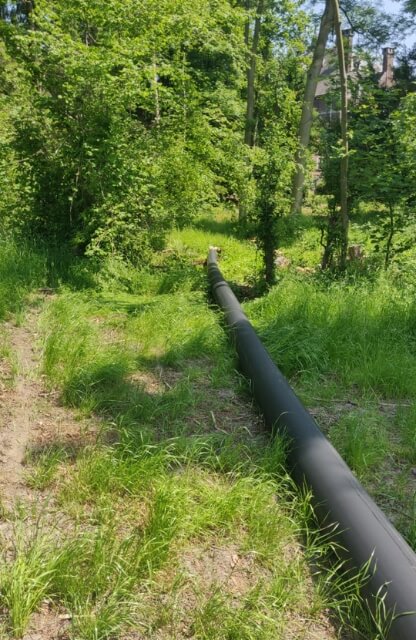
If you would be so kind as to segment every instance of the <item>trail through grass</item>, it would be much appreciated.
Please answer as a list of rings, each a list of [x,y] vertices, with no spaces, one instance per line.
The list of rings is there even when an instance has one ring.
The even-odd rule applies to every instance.
[[[17,637],[34,629],[38,633],[51,618],[63,636],[72,639],[136,638],[261,639],[282,638],[335,639],[341,631],[349,637],[381,639],[387,630],[376,629],[358,595],[364,576],[343,575],[343,569],[327,563],[336,551],[325,533],[318,534],[311,515],[310,498],[294,488],[284,469],[285,443],[279,438],[271,443],[251,403],[245,382],[235,370],[235,358],[218,314],[208,303],[204,262],[208,245],[221,246],[221,268],[240,296],[252,295],[261,262],[252,241],[239,239],[227,214],[209,220],[201,219],[195,227],[172,233],[168,247],[144,271],[134,272],[112,259],[99,269],[77,263],[48,266],[44,282],[53,283],[57,291],[44,306],[39,327],[42,350],[42,373],[47,393],[57,393],[81,423],[95,417],[95,432],[32,442],[26,457],[25,480],[31,499],[4,514],[7,529],[0,569],[0,604],[4,637]],[[394,291],[388,280],[328,284],[312,274],[299,274],[292,267],[268,295],[244,304],[271,352],[309,406],[319,413],[332,439],[356,471],[377,492],[378,468],[385,468],[392,431],[387,415],[380,422],[380,402],[404,402],[393,418],[401,435],[397,448],[413,442],[412,409],[408,406],[415,377],[414,352],[408,348],[413,332],[413,306],[409,297]],[[406,358],[406,375],[385,361],[388,354],[392,363]],[[18,535],[22,521],[30,535]]]
[[[46,257],[28,246],[23,246],[11,240],[2,240],[0,243],[0,320],[4,319],[8,313],[18,313],[23,309],[25,301],[28,295],[32,290],[45,284],[47,271],[46,262]]]

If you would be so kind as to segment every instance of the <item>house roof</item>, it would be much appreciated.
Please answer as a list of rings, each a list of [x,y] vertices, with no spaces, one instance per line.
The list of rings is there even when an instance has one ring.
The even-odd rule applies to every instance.
[[[322,68],[315,92],[315,98],[324,97],[332,88],[332,81],[339,74],[337,65],[334,60],[333,51],[330,51],[328,55],[324,59]],[[383,51],[383,63],[379,62],[375,62],[374,67],[378,81],[379,86],[385,88],[389,88],[393,86],[394,82],[394,72],[393,65],[394,49],[386,48]],[[348,78],[359,79],[359,74],[360,70],[367,66],[366,62],[353,55],[352,54],[349,63],[350,70],[347,71]]]

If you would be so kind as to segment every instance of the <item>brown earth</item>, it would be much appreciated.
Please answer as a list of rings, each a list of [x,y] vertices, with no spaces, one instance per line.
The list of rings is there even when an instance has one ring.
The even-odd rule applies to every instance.
[[[53,505],[53,495],[30,488],[25,481],[28,469],[26,462],[28,453],[40,452],[54,446],[64,446],[76,449],[96,440],[101,427],[98,419],[79,419],[74,412],[60,404],[58,394],[46,387],[40,371],[41,349],[37,330],[41,304],[36,304],[29,309],[21,325],[6,323],[5,327],[16,362],[16,373],[13,385],[0,384],[0,495],[2,507],[0,518],[0,540],[5,550],[13,545],[13,512],[18,504],[43,505],[43,515],[60,522],[61,535],[68,525],[68,517]],[[195,637],[189,627],[189,607],[198,606],[196,591],[203,600],[217,588],[230,593],[236,601],[267,576],[250,554],[242,556],[236,547],[223,547],[208,543],[207,547],[196,545],[185,552],[181,560],[181,572],[193,587],[184,589],[182,607],[183,620],[179,618],[175,638]],[[71,616],[67,611],[57,609],[50,601],[44,601],[33,616],[23,640],[67,640]],[[227,431],[242,427],[255,431],[260,429],[260,419],[251,406],[229,389],[220,392],[227,410],[214,414],[210,411],[213,428]],[[312,621],[303,611],[298,614],[291,612],[291,621],[287,625],[288,639],[333,640],[339,636],[331,621],[329,612]],[[161,375],[156,380],[149,374],[138,374],[151,392],[159,392],[162,384]],[[149,638],[133,632],[124,635],[124,640]],[[301,550],[298,544],[291,552],[293,562]],[[0,375],[9,369],[5,361],[0,369]],[[207,412],[211,408],[208,401],[202,408]],[[155,638],[167,638],[162,630]],[[177,382],[176,378],[171,380],[172,385]],[[308,588],[313,589],[312,579]],[[160,601],[158,607],[164,604]]]
[[[25,484],[25,460],[28,450],[39,450],[60,444],[67,446],[75,446],[92,439],[97,432],[98,422],[77,419],[75,413],[59,404],[57,393],[48,390],[42,383],[42,377],[39,372],[41,349],[38,343],[38,335],[37,330],[39,307],[32,307],[27,314],[21,326],[7,325],[9,340],[16,360],[17,372],[13,386],[2,386],[0,397],[0,494],[4,507],[12,507],[17,499],[31,498],[31,492]]]
[[[7,381],[0,384],[0,548],[6,556],[12,554],[15,531],[15,514],[22,505],[26,511],[25,524],[29,531],[36,523],[40,505],[43,518],[56,520],[57,511],[53,503],[53,497],[30,488],[24,480],[28,471],[26,460],[28,453],[39,452],[58,446],[77,448],[95,439],[99,426],[98,421],[78,419],[74,412],[59,403],[58,394],[47,389],[43,383],[40,368],[41,348],[38,342],[37,324],[40,311],[38,305],[30,308],[21,326],[8,323],[3,324],[15,359],[16,375],[11,374],[14,367],[3,361],[0,371],[0,376]],[[33,616],[23,640],[62,640],[68,637],[69,616],[66,612],[57,610],[45,601]],[[59,528],[62,534],[68,525],[68,519],[65,514],[58,514]],[[36,514],[33,524],[31,513]],[[0,637],[9,637],[3,636],[0,628]]]

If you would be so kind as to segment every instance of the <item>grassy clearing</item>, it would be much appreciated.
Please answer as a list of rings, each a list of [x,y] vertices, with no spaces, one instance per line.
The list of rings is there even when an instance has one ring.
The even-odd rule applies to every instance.
[[[215,220],[201,220],[196,228],[173,232],[168,247],[147,270],[133,272],[113,259],[100,269],[56,264],[48,276],[59,290],[42,313],[43,371],[51,387],[59,389],[63,400],[84,416],[99,415],[102,429],[95,442],[54,442],[27,455],[27,485],[53,504],[29,514],[19,511],[5,515],[11,523],[34,522],[33,534],[11,546],[6,539],[0,570],[0,607],[5,637],[18,637],[33,624],[33,614],[47,605],[50,616],[63,613],[69,618],[63,633],[70,639],[100,640],[109,637],[178,638],[190,637],[217,640],[272,638],[336,638],[339,629],[356,627],[356,637],[381,640],[387,633],[367,615],[357,593],[366,576],[349,576],[328,561],[335,551],[325,534],[318,535],[311,516],[310,497],[297,492],[284,472],[285,447],[282,441],[269,442],[248,402],[245,384],[236,373],[234,356],[216,312],[207,305],[204,260],[209,244],[220,245],[223,272],[241,292],[258,278],[259,258],[252,242],[239,239],[228,216],[220,213]],[[403,404],[393,417],[399,435],[393,451],[403,457],[415,441],[414,410],[408,406],[414,378],[414,353],[407,347],[412,333],[412,301],[394,290],[389,281],[337,284],[289,271],[268,295],[245,305],[272,353],[308,404],[327,411],[333,441],[376,495],[391,455],[391,421],[386,413],[381,422],[380,399],[393,403],[400,397]],[[406,374],[385,362],[388,353],[393,363],[406,361]],[[299,234],[303,237],[315,232],[308,219]],[[293,256],[306,247],[298,239],[292,243]],[[337,618],[338,629],[333,629],[327,618],[330,609]],[[309,567],[317,569],[312,582]]]
[[[351,226],[351,242],[362,246],[368,257],[364,262],[353,265],[343,281],[334,281],[312,271],[320,261],[320,217],[306,216],[296,220],[286,220],[281,230],[281,253],[290,260],[289,268],[279,270],[278,285],[262,298],[245,303],[245,309],[275,360],[289,378],[298,393],[315,414],[319,422],[353,469],[412,545],[416,546],[415,494],[416,426],[415,417],[416,373],[415,284],[413,274],[414,257],[409,251],[402,263],[394,263],[389,271],[378,270],[383,259],[371,254],[372,246],[368,239],[368,226],[372,212],[357,215]],[[252,244],[248,250],[240,241],[240,249],[235,249],[235,262],[229,259],[230,241],[236,243],[234,227],[220,216],[219,223],[228,235],[222,240],[217,236],[214,243],[225,249],[221,257],[221,267],[225,276],[239,292],[238,284],[251,284],[251,279],[246,274],[250,263],[255,274],[259,259]],[[194,245],[203,256],[202,238]],[[218,232],[218,224],[201,225]],[[245,259],[241,259],[241,247],[245,253]]]
[[[33,539],[5,549],[1,573],[1,602],[5,634],[18,636],[32,624],[33,615],[46,601],[51,612],[67,612],[70,619],[65,634],[71,638],[95,639],[127,636],[133,628],[146,638],[283,638],[337,636],[325,613],[330,605],[346,623],[357,600],[358,575],[341,596],[340,575],[318,571],[313,585],[307,560],[313,559],[318,567],[334,548],[311,527],[309,497],[298,494],[283,470],[284,444],[278,439],[272,445],[259,430],[257,418],[241,395],[241,382],[234,370],[234,357],[216,313],[207,306],[205,274],[201,258],[208,245],[221,241],[225,263],[233,264],[233,278],[246,284],[255,271],[257,256],[252,244],[238,241],[224,220],[219,219],[220,229],[232,235],[212,235],[210,228],[173,233],[169,249],[156,260],[154,267],[128,279],[117,263],[108,263],[105,287],[99,285],[104,273],[92,273],[94,287],[82,292],[64,289],[47,306],[42,318],[44,349],[43,370],[51,385],[61,390],[63,400],[84,415],[100,415],[103,431],[96,444],[49,443],[48,448],[28,453],[27,486],[53,498],[53,508],[36,515],[45,526],[37,526]],[[18,511],[7,518],[20,522],[24,516]],[[367,638],[367,621],[360,615],[363,632]],[[236,252],[243,260],[233,262]]]

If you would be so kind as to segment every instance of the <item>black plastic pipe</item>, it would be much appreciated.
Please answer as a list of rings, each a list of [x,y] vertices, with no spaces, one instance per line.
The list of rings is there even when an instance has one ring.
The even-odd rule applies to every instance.
[[[355,566],[360,568],[369,562],[370,577],[365,589],[367,597],[374,607],[375,599],[383,596],[386,610],[393,618],[388,636],[389,640],[416,640],[416,555],[359,483],[345,462],[319,429],[316,423],[297,397],[285,378],[273,362],[244,313],[239,303],[218,268],[216,250],[210,249],[207,263],[209,280],[214,297],[223,310],[234,341],[242,372],[250,380],[253,394],[264,416],[266,424],[272,431],[286,434],[290,442],[288,461],[297,484],[310,486],[319,517],[324,521],[326,527],[332,523],[336,526],[337,538]]]

